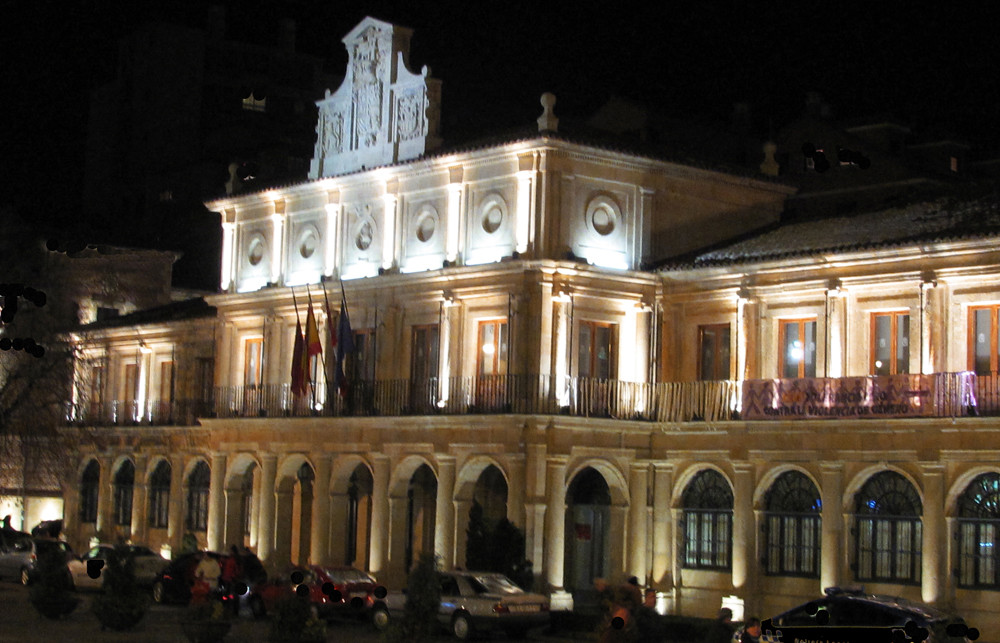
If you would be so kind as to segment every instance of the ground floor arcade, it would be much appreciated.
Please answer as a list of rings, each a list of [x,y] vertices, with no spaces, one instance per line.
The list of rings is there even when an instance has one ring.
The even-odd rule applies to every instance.
[[[589,589],[597,576],[619,582],[630,576],[661,591],[667,611],[710,616],[727,596],[742,598],[749,613],[771,615],[818,595],[829,585],[862,584],[869,590],[955,607],[984,632],[1000,630],[992,609],[1000,593],[1000,431],[989,418],[967,418],[945,424],[933,420],[788,422],[661,425],[568,417],[486,415],[457,417],[317,418],[207,420],[195,427],[122,427],[91,432],[77,454],[76,478],[65,485],[67,534],[76,546],[119,537],[176,550],[185,533],[194,533],[204,547],[220,550],[238,542],[251,547],[272,568],[305,561],[351,565],[369,570],[384,584],[398,587],[419,551],[435,552],[446,566],[466,566],[466,532],[474,505],[492,522],[505,517],[522,529],[538,587],[553,594],[554,606],[569,603],[571,594]]]

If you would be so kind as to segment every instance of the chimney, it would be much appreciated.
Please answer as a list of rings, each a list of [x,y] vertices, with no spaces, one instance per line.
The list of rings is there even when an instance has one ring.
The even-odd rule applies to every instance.
[[[294,19],[285,17],[279,21],[278,47],[283,51],[294,53],[296,46],[296,23]]]

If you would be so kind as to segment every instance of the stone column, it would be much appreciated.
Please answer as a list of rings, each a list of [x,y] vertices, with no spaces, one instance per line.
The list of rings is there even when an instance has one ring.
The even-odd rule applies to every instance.
[[[456,468],[456,459],[452,456],[438,456],[438,475],[435,522],[435,553],[442,557],[442,563],[446,569],[454,567],[455,553],[455,521],[454,491]]]
[[[313,487],[313,492],[311,518],[311,532],[310,543],[311,549],[309,557],[311,563],[322,565],[331,563],[331,550],[329,538],[330,532],[330,496],[331,454],[320,454],[313,457],[316,466]]]
[[[820,572],[822,588],[840,585],[842,574],[843,540],[844,536],[843,521],[843,464],[836,462],[822,462],[821,466],[821,557]]]
[[[103,455],[98,458],[100,466],[96,531],[102,534],[105,541],[111,540],[113,528],[113,473],[111,469],[113,462],[113,458],[107,455]]]
[[[544,523],[546,508],[545,500],[546,478],[546,444],[527,444],[525,448],[527,453],[525,471],[525,488],[526,492],[525,513],[526,557],[533,562],[536,574],[540,574],[545,567],[544,550]]]
[[[370,567],[372,572],[377,577],[387,569],[389,557],[389,546],[390,510],[388,494],[389,490],[390,468],[390,461],[388,457],[383,455],[376,455],[372,457],[373,475],[372,514],[370,541]]]
[[[348,560],[347,550],[349,513],[349,497],[347,493],[332,493],[329,512],[329,540],[330,558],[335,565],[350,565],[354,561]]]
[[[180,455],[174,455],[170,457],[171,471],[171,479],[168,506],[168,518],[167,539],[173,553],[171,557],[175,558],[180,549],[185,529],[184,518],[184,512],[185,492],[183,479],[184,475],[184,457]]]
[[[652,576],[651,583],[659,588],[668,589],[673,585],[673,579],[670,571],[673,551],[673,538],[671,506],[673,475],[673,465],[665,463],[654,463],[653,505],[653,547]]]
[[[408,571],[406,564],[407,533],[406,529],[408,498],[404,496],[391,496],[388,501],[390,518],[387,550],[388,554],[386,566],[386,582],[399,586],[404,585]],[[413,555],[413,561],[417,560],[420,552],[414,548]]]
[[[553,590],[562,590],[564,586],[565,536],[566,490],[566,477],[567,461],[566,457],[549,457],[547,463],[547,504],[545,525],[544,552],[546,581]]]
[[[275,523],[276,475],[277,455],[268,453],[261,455],[262,466],[260,472],[261,476],[260,493],[260,505],[258,521],[257,552],[258,557],[263,561],[270,559],[274,550]]]
[[[924,477],[924,499],[923,503],[921,597],[924,602],[932,604],[939,603],[943,596],[946,558],[943,554],[947,551],[947,532],[944,513],[945,492],[944,483],[945,466],[936,462],[922,465]]]
[[[275,513],[272,558],[279,563],[286,564],[291,562],[292,525],[293,517],[294,491],[293,483],[289,482],[286,489],[283,479],[276,484],[275,495]]]
[[[738,462],[733,464],[735,469],[734,490],[732,570],[732,583],[735,592],[745,598],[752,599],[748,594],[753,592],[752,576],[756,569],[755,523],[753,508],[753,494],[754,472],[753,465],[748,462]]]
[[[224,524],[223,546],[228,550],[229,545],[242,545],[244,542],[243,525],[242,520],[242,510],[244,499],[242,489],[229,487],[224,490],[225,515]]]
[[[135,471],[132,502],[131,527],[130,538],[134,543],[146,543],[146,530],[148,522],[147,509],[148,490],[147,479],[148,456],[140,455],[135,457]]]
[[[466,552],[467,544],[467,531],[470,511],[472,506],[472,500],[458,500],[454,501],[455,511],[455,560],[454,564],[456,567],[467,568]]]
[[[647,568],[646,555],[647,486],[648,468],[647,463],[634,463],[629,472],[629,490],[630,502],[628,510],[628,574],[638,578],[640,585],[645,585]]]
[[[210,487],[209,492],[208,507],[207,538],[208,549],[214,551],[222,551],[225,519],[225,503],[224,486],[226,467],[226,455],[221,453],[214,453],[211,457]]]
[[[507,519],[512,523],[519,527],[523,528],[525,524],[525,462],[521,458],[511,461],[509,469],[509,477],[507,499]]]

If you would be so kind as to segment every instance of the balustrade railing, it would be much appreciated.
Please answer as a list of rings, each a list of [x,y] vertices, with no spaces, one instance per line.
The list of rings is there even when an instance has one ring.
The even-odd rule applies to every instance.
[[[694,421],[765,420],[801,417],[952,417],[968,415],[1000,415],[1000,377],[977,377],[971,373],[942,373],[930,375],[770,380],[641,383],[544,375],[502,375],[482,377],[453,377],[443,382],[435,378],[424,381],[398,380],[358,381],[341,391],[320,386],[303,396],[292,395],[289,384],[218,387],[210,400],[145,401],[117,400],[99,404],[68,405],[66,421],[94,425],[190,425],[200,418],[306,417],[489,414],[561,414],[573,416],[674,423]],[[863,403],[845,402],[858,390],[875,401]],[[799,415],[807,398],[813,406]],[[865,412],[850,411],[852,403]]]

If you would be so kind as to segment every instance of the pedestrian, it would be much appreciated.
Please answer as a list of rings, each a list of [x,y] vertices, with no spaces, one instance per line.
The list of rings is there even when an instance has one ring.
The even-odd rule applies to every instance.
[[[732,623],[733,612],[730,608],[724,607],[719,610],[718,616],[708,629],[707,634],[705,639],[705,643],[732,643],[733,636],[735,629]]]
[[[613,591],[613,601],[611,607],[610,619],[605,626],[601,634],[600,643],[624,643],[636,640],[635,635],[635,625],[632,610],[639,606],[634,602],[634,593],[623,585]]]
[[[759,618],[755,617],[749,617],[746,621],[740,639],[740,643],[759,643],[761,634],[761,622]]]
[[[239,602],[240,596],[244,593],[239,585],[242,584],[242,571],[240,563],[240,554],[235,544],[231,546],[229,555],[224,557],[221,568],[220,582],[225,594],[230,597],[233,609],[237,615],[239,612]]]
[[[633,615],[635,624],[635,630],[639,641],[653,643],[660,643],[666,640],[666,625],[664,620],[656,610],[656,590],[652,588],[646,588],[643,603],[636,608]]]

